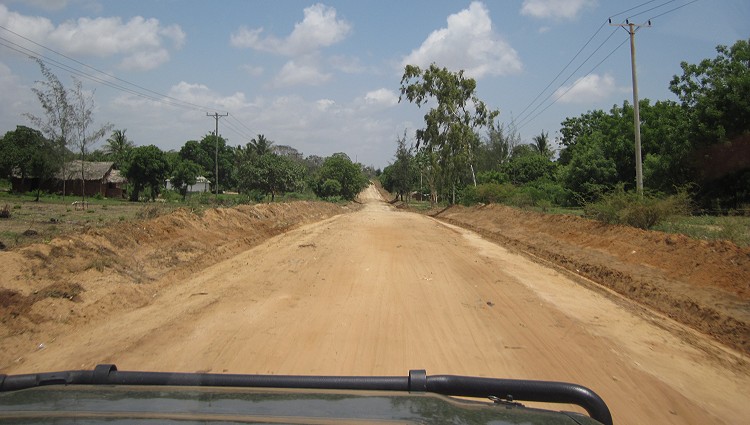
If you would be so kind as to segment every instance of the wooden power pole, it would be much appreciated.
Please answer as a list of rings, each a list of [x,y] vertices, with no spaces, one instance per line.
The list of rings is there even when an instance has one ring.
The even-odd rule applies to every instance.
[[[215,193],[218,198],[219,185],[218,162],[218,140],[219,136],[218,129],[218,124],[219,118],[228,116],[228,113],[222,114],[215,112],[214,114],[206,113],[206,115],[215,119],[215,134],[214,132],[215,140]]]
[[[651,27],[651,22],[649,21],[645,24],[635,24],[626,20],[624,24],[612,24],[610,18],[609,23],[613,26],[619,26],[626,29],[630,35],[631,58],[632,88],[633,92],[634,114],[635,153],[636,167],[636,177],[637,193],[642,196],[643,192],[643,182],[642,163],[640,125],[639,103],[637,77],[635,57],[635,33],[639,27]]]

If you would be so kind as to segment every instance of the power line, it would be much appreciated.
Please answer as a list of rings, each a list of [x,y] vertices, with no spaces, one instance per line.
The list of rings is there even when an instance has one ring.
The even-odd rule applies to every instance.
[[[650,0],[645,2],[618,13],[610,16],[610,19],[620,15],[622,15],[631,11],[639,8],[646,5],[654,2],[658,0]]]
[[[151,100],[161,103],[190,109],[201,110],[210,110],[217,111],[217,109],[203,105],[194,104],[168,95],[157,92],[108,73],[64,54],[56,50],[43,45],[4,26],[0,25],[0,29],[8,32],[32,44],[109,78],[123,83],[136,88],[137,90],[125,87],[102,78],[85,72],[51,58],[3,37],[1,39],[18,47],[16,48],[3,44],[7,48],[43,61],[73,74],[107,86],[122,91]],[[151,93],[153,95],[149,95],[141,92]]]
[[[535,103],[538,98],[549,88],[570,65],[587,46],[605,25],[603,22],[600,27],[596,31],[588,40],[578,51],[574,56],[561,70],[533,100],[520,112],[519,117],[522,117],[528,108]]]
[[[253,138],[251,136],[240,128],[235,124],[241,122],[234,117],[231,113],[227,118],[230,120],[225,120],[225,126],[239,136],[242,140],[249,140]]]
[[[597,30],[595,31],[573,57],[558,73],[547,85],[543,90],[539,92],[533,100],[528,104],[524,108],[515,120],[522,120],[525,112],[536,102],[575,60],[580,54],[590,43],[607,23],[608,21],[604,20]],[[610,18],[624,14],[656,1],[658,0],[649,0],[630,8],[610,16]],[[564,81],[560,85],[558,88],[562,87],[572,76],[579,69],[591,58],[592,54]],[[531,115],[553,94],[550,94],[533,110],[528,114]],[[604,44],[601,44],[594,53]]]
[[[651,17],[649,20],[653,20],[654,19],[662,16],[675,11],[698,1],[699,0],[693,0],[689,2],[669,10],[660,14]]]
[[[234,116],[230,114],[229,118],[234,121],[250,133],[246,133],[252,135],[254,132],[255,131],[251,129],[241,121]],[[248,139],[252,139],[252,136],[248,137],[246,138]]]
[[[529,116],[532,114],[540,107],[561,88],[574,76],[576,72],[582,68],[609,40],[614,34],[617,30],[613,30],[610,34],[578,67],[570,73],[566,79],[561,83],[556,90],[545,97],[543,101],[538,104],[527,116],[523,118],[519,118],[519,128],[523,127],[530,121]],[[556,98],[558,99],[554,99],[552,103],[555,103],[560,97]],[[534,118],[539,115],[538,114],[533,116]],[[548,107],[544,108],[545,111]]]
[[[653,7],[645,10],[633,15],[628,16],[627,20],[629,20],[636,17],[651,11],[662,7],[670,3],[672,3],[677,0],[668,0],[668,1]]]
[[[589,75],[621,47],[629,40],[625,38],[621,43],[599,62],[587,73],[567,89],[559,95],[548,105],[531,118],[528,119],[524,122],[518,125],[518,130],[535,119],[541,114],[563,97],[569,92],[579,83],[586,77]]]
[[[607,59],[629,39],[626,39],[621,43],[585,75],[577,80],[575,83],[558,96],[549,104],[536,114],[533,113],[538,109],[564,85],[610,38],[616,30],[610,34],[606,40],[599,45],[596,50],[586,58],[583,63],[566,78],[558,87],[556,91],[551,93],[547,96],[530,112],[526,114],[526,118],[521,116],[523,113],[517,118],[519,123],[515,128],[519,129],[525,126],[535,119],[560,99],[577,85],[581,81],[590,74]],[[613,15],[610,18],[622,15],[645,6],[657,0],[650,0]],[[663,12],[652,17],[650,19],[660,17],[689,5],[699,0],[693,0],[686,3]],[[646,10],[630,16],[635,17],[653,10],[659,9],[677,0],[669,0]],[[541,96],[551,85],[551,82],[540,94],[536,96],[535,100],[524,109],[525,112],[533,102]],[[593,37],[601,30],[601,25],[594,34],[586,43],[587,46]],[[559,73],[552,81],[553,82],[559,77]],[[568,64],[564,69],[570,65]]]
[[[163,94],[126,80],[101,70],[39,43],[0,25],[0,29],[4,30],[36,46],[60,56],[85,68],[94,71],[95,73],[86,72],[77,68],[24,46],[7,38],[0,36],[0,45],[25,56],[42,61],[49,66],[65,71],[76,77],[87,79],[101,85],[158,103],[194,110],[201,110],[218,111],[218,109],[185,101],[168,95]],[[252,130],[234,116],[228,115],[235,122],[249,131],[247,133],[230,122],[226,122],[227,128],[234,132],[242,139],[248,140],[252,138]],[[118,85],[118,81],[124,83]]]

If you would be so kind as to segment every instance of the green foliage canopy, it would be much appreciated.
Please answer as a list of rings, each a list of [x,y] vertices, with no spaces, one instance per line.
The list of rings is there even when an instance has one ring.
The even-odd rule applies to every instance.
[[[474,79],[464,77],[464,71],[452,72],[433,63],[426,70],[414,65],[406,65],[401,81],[399,102],[404,98],[420,107],[433,101],[437,103],[424,116],[426,128],[416,130],[417,150],[421,144],[428,153],[432,169],[440,172],[441,181],[455,186],[460,174],[459,170],[471,168],[473,177],[473,165],[479,140],[476,131],[481,127],[489,125],[499,112],[488,108],[476,95],[476,83]],[[435,178],[430,187],[434,200],[437,190]]]
[[[187,195],[188,187],[196,184],[198,175],[199,176],[204,172],[201,166],[194,162],[189,160],[178,160],[176,164],[172,168],[171,182],[172,186],[178,189],[184,200]]]
[[[362,171],[359,165],[352,162],[346,154],[340,153],[336,153],[326,159],[318,171],[313,189],[318,196],[330,198],[335,196],[339,196],[344,199],[349,200],[353,200],[368,184],[368,180]],[[338,193],[331,193],[336,188],[334,183],[328,183],[329,180],[337,181],[340,186]]]
[[[305,169],[303,165],[287,157],[274,154],[267,150],[265,153],[257,157],[252,161],[247,162],[241,165],[239,171],[239,187],[241,191],[246,192],[253,190],[258,190],[267,195],[271,194],[271,201],[275,200],[276,194],[281,194],[301,190],[304,186]]]
[[[23,180],[30,178],[36,179],[37,201],[44,182],[51,178],[59,170],[59,163],[56,159],[55,145],[45,138],[40,131],[24,126],[17,126],[15,130],[7,132],[0,140],[0,174],[7,178],[14,174],[18,176]]]
[[[215,190],[216,178],[215,174],[216,164],[216,151],[218,145],[218,154],[219,182],[220,188],[232,188],[236,186],[236,177],[234,172],[235,156],[235,149],[227,144],[225,139],[221,136],[217,137],[212,134],[208,134],[199,141],[189,141],[184,144],[180,151],[181,158],[191,161],[201,166],[205,173],[205,175],[212,183]]]
[[[157,147],[153,145],[142,146],[132,149],[126,163],[125,174],[131,186],[130,197],[130,201],[139,201],[140,193],[146,188],[150,188],[151,199],[155,199],[159,193],[164,181],[169,173],[169,164],[166,155]]]

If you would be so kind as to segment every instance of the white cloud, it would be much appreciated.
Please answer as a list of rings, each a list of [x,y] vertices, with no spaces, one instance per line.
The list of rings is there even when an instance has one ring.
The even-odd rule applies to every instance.
[[[333,95],[308,98],[297,95],[260,97],[247,100],[243,93],[227,94],[217,92],[207,84],[182,81],[173,85],[167,94],[185,101],[231,112],[231,118],[219,121],[219,131],[233,145],[248,143],[247,137],[262,133],[279,144],[290,145],[306,155],[328,156],[336,152],[346,152],[353,159],[382,166],[392,157],[393,142],[400,129],[418,127],[407,116],[413,114],[419,119],[421,112],[404,107],[406,113],[393,118],[391,106],[383,107],[383,103],[365,103],[366,96],[373,102],[387,102],[390,96],[387,89],[375,90],[356,98],[340,100]],[[172,149],[179,150],[185,141],[199,139],[214,127],[214,119],[207,118],[204,112],[181,108],[123,93],[116,101],[105,104],[101,117],[116,116],[117,128],[127,128],[129,137],[141,146],[154,143],[164,150]],[[245,126],[235,125],[238,120]]]
[[[599,101],[607,98],[613,93],[622,90],[616,86],[613,76],[606,74],[602,76],[595,74],[590,75],[580,78],[570,85],[561,87],[554,94],[555,99],[559,98],[559,101],[563,103],[587,103]]]
[[[596,5],[596,0],[524,0],[520,13],[525,16],[542,19],[566,19],[568,20],[576,18],[581,11],[587,7],[592,7]]]
[[[22,113],[29,112],[37,114],[40,109],[38,102],[31,95],[30,87],[24,85],[20,77],[14,73],[8,66],[0,61],[0,92],[3,98],[3,111],[12,111],[15,113],[5,113],[1,114],[0,129],[13,129],[17,125],[23,123],[29,125],[25,118],[20,117]]]
[[[234,47],[247,48],[290,56],[302,54],[335,44],[343,40],[351,32],[351,26],[348,22],[337,18],[335,9],[321,4],[316,4],[304,9],[304,17],[302,21],[295,24],[294,29],[289,36],[283,39],[272,36],[261,38],[263,28],[249,29],[243,26],[230,36],[230,42]]]
[[[372,91],[366,93],[364,100],[366,104],[388,106],[394,105],[398,103],[398,95],[393,91],[385,88],[381,88],[376,90]]]
[[[327,81],[331,78],[331,74],[325,73],[319,70],[313,62],[304,59],[298,61],[292,60],[288,61],[282,68],[274,80],[273,85],[276,87],[286,87],[296,85],[319,85]]]
[[[257,77],[263,74],[264,70],[264,68],[260,66],[256,66],[248,64],[246,64],[239,67],[243,70],[249,75],[253,77]]]
[[[169,52],[165,49],[159,49],[155,50],[150,50],[137,52],[123,59],[119,66],[124,69],[129,70],[145,70],[152,69],[163,63],[167,62],[169,59]]]
[[[131,69],[146,70],[156,68],[170,59],[169,51],[164,47],[166,41],[171,40],[174,49],[179,49],[184,44],[185,34],[178,25],[162,26],[158,19],[137,16],[124,23],[120,17],[81,18],[64,22],[56,26],[47,18],[35,16],[26,16],[9,10],[0,3],[0,25],[34,41],[70,55],[104,57],[119,55],[124,56],[121,66]],[[20,38],[13,42],[24,43]]]
[[[247,101],[244,93],[240,92],[236,92],[230,95],[223,95],[212,90],[206,85],[180,81],[169,89],[167,96],[195,105],[222,110],[229,110],[233,111],[248,107],[251,104]],[[140,113],[139,115],[149,115],[142,109],[147,107],[158,110],[175,109],[174,101],[165,98],[163,102],[145,98],[131,94],[124,93],[113,99],[112,103],[117,107],[123,107],[131,109]]]
[[[227,110],[238,110],[248,105],[244,93],[238,92],[228,96],[223,96],[204,85],[200,84],[193,84],[182,81],[170,89],[168,95],[181,100],[198,105],[212,106],[218,109]]]
[[[447,27],[432,32],[417,50],[413,51],[401,61],[402,67],[409,64],[425,67],[434,61],[438,66],[456,70],[463,69],[469,77],[481,78],[486,75],[506,75],[520,72],[523,67],[516,51],[493,30],[492,24],[489,13],[484,4],[477,2],[472,2],[469,8],[447,17]]]
[[[335,105],[335,101],[330,99],[321,99],[316,102],[317,109],[321,111],[325,111],[329,109]]]
[[[358,74],[362,73],[366,71],[366,67],[361,63],[360,59],[356,57],[338,55],[332,57],[329,61],[332,67],[335,69],[348,74]]]

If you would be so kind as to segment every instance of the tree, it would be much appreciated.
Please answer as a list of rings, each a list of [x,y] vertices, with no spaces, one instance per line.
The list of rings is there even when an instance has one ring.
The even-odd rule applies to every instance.
[[[271,153],[273,142],[269,140],[262,134],[258,134],[256,138],[253,138],[249,144],[253,149],[255,153],[259,156],[261,156],[267,153]]]
[[[498,171],[501,165],[508,161],[514,149],[520,142],[520,136],[514,127],[492,122],[488,127],[487,131],[487,135],[479,146],[477,152],[477,172],[482,171]]]
[[[196,184],[198,175],[199,177],[203,171],[199,165],[189,160],[178,160],[176,164],[172,167],[171,182],[172,186],[176,188],[182,196],[183,201],[186,199],[188,187]]]
[[[9,177],[15,172],[20,175],[23,186],[28,178],[36,178],[36,201],[39,201],[40,193],[46,182],[57,172],[59,164],[55,159],[55,145],[45,138],[40,131],[23,126],[17,126],[16,130],[7,132],[0,140],[0,174],[4,177]]]
[[[549,142],[548,133],[543,131],[538,135],[532,138],[533,142],[531,146],[533,147],[538,154],[546,158],[551,159],[553,155],[553,151]]]
[[[326,197],[339,196],[347,200],[352,200],[368,185],[368,181],[358,165],[353,163],[346,154],[340,153],[336,153],[326,159],[318,171],[315,181],[314,190],[317,195],[321,197]],[[333,180],[338,182],[340,186],[340,192],[333,194],[326,190],[332,187],[332,183],[327,183],[328,180]]]
[[[93,93],[86,93],[80,80],[75,79],[74,87],[71,93],[73,100],[72,106],[74,133],[74,144],[80,153],[81,167],[81,192],[82,200],[85,201],[85,170],[84,161],[86,158],[88,147],[104,136],[106,132],[112,128],[112,124],[106,123],[96,130],[90,132],[90,127],[93,123],[93,116],[94,102]]]
[[[441,179],[455,186],[459,168],[469,168],[475,185],[474,169],[475,151],[478,140],[476,129],[489,125],[499,112],[488,109],[475,93],[477,81],[463,76],[464,71],[451,72],[445,68],[439,68],[433,63],[425,71],[414,65],[406,65],[401,81],[399,102],[404,98],[420,107],[432,101],[438,103],[424,116],[426,127],[416,131],[417,149],[421,146],[428,151],[428,159],[434,157],[433,169],[439,168]],[[433,184],[430,188],[432,194],[431,199],[437,199],[437,187]]]
[[[406,203],[409,199],[408,195],[415,185],[417,176],[415,170],[414,159],[410,148],[406,146],[406,130],[402,138],[397,138],[396,159],[393,165],[390,173],[392,183],[389,191],[396,192],[404,202],[404,195],[407,194]]]
[[[180,156],[184,159],[192,161],[201,166],[205,173],[207,178],[211,181],[214,188],[217,180],[215,175],[217,142],[218,146],[219,183],[221,187],[228,188],[236,187],[236,180],[234,172],[236,168],[235,159],[235,151],[233,147],[227,145],[226,140],[219,135],[218,139],[212,134],[208,134],[200,141],[189,141],[184,144],[180,151]]]
[[[614,178],[616,182],[622,182],[628,188],[635,188],[635,170],[633,124],[634,109],[629,102],[624,101],[622,106],[614,105],[608,113],[601,110],[590,111],[580,116],[564,120],[560,131],[562,135],[561,143],[563,147],[560,153],[559,163],[563,165],[569,164],[575,155],[590,154],[592,145],[597,145],[596,151],[601,153],[607,164],[614,164],[615,168]],[[646,129],[650,124],[646,122],[641,123],[643,152],[647,154],[651,151],[651,147],[655,142],[646,138]],[[648,114],[651,107],[648,99],[640,100],[641,114]],[[608,186],[606,182],[598,182]],[[649,185],[648,180],[643,183]],[[579,144],[582,148],[578,149]]]
[[[277,155],[270,152],[267,152],[252,161],[244,164],[240,167],[239,174],[239,186],[242,191],[258,190],[266,195],[270,194],[273,202],[275,199],[275,195],[298,190],[301,190],[304,185],[304,180],[305,170],[303,166],[292,159],[284,156]]]
[[[689,138],[692,150],[693,167],[696,179],[701,189],[697,196],[701,204],[715,208],[737,208],[750,202],[750,106],[750,39],[737,41],[732,47],[717,46],[718,56],[713,59],[705,59],[698,64],[682,63],[683,76],[674,76],[670,84],[670,90],[677,95],[689,120]]]
[[[681,100],[683,108],[687,111],[691,121],[692,138],[696,147],[727,141],[750,131],[750,46],[750,39],[737,41],[731,48],[721,45],[716,48],[718,56],[713,59],[704,59],[698,64],[680,63],[683,73],[680,77],[675,75],[670,83],[670,90]]]
[[[103,148],[103,152],[111,158],[116,167],[122,166],[128,152],[136,145],[126,137],[126,129],[116,129],[107,140]]]
[[[39,131],[28,127],[18,125],[15,130],[6,132],[4,136],[0,139],[0,167],[0,176],[7,178],[11,177],[15,170],[22,180],[28,177],[33,177],[30,173],[30,161],[34,151],[40,145],[40,141],[45,138]]]
[[[67,175],[66,164],[69,155],[68,146],[71,142],[75,124],[74,108],[69,99],[69,94],[56,75],[49,70],[41,59],[36,60],[46,81],[36,81],[37,86],[31,89],[39,101],[44,112],[44,117],[37,116],[30,113],[23,113],[35,127],[39,128],[44,135],[57,146],[56,160],[63,171],[63,175]],[[63,179],[63,199],[66,193],[65,179]]]
[[[598,199],[603,194],[615,187],[619,181],[615,162],[611,157],[607,157],[602,147],[603,143],[593,140],[588,143],[577,144],[572,148],[574,151],[569,162],[561,170],[561,179],[566,188],[573,192],[579,202],[586,202]],[[603,137],[600,133],[597,138]]]
[[[152,145],[133,148],[128,158],[125,174],[131,186],[130,201],[138,201],[140,197],[140,193],[146,188],[150,188],[150,194],[152,200],[156,198],[164,181],[169,173],[169,164],[166,155],[157,147]]]
[[[533,182],[540,179],[553,179],[555,172],[555,163],[550,160],[549,157],[539,154],[537,146],[533,145],[520,145],[515,148],[511,159],[501,167],[502,171],[508,176],[513,184],[520,185]]]

